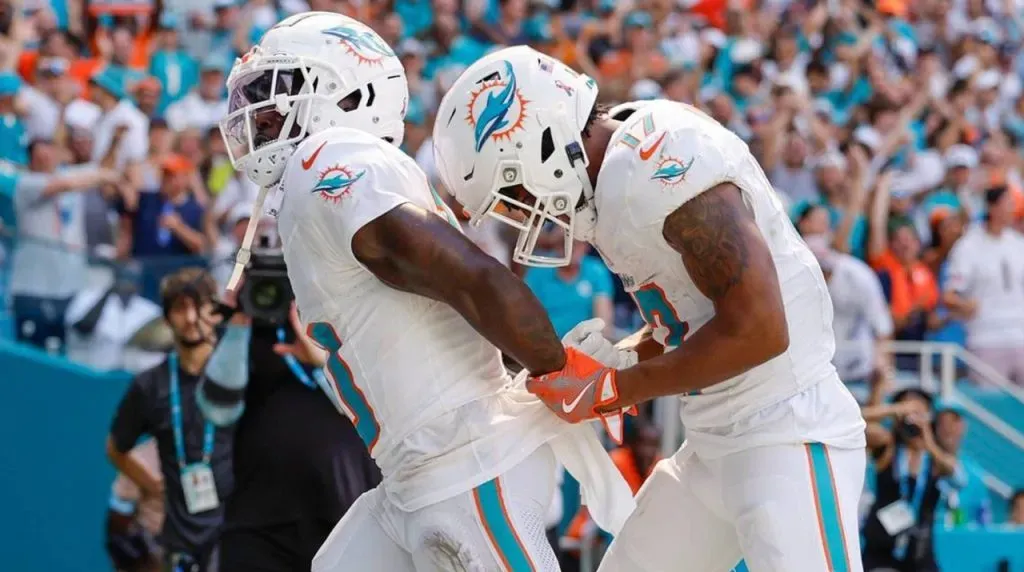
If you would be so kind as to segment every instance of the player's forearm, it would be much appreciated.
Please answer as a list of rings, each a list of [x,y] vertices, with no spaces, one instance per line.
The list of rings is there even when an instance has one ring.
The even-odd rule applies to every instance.
[[[680,395],[699,391],[741,374],[783,353],[789,347],[788,331],[784,328],[751,327],[735,328],[716,317],[701,328],[676,349],[618,372],[617,377],[619,400],[603,408],[604,411],[611,411],[662,396]]]
[[[513,358],[534,376],[560,370],[565,364],[565,350],[550,321],[546,311],[526,285],[511,275],[510,271],[502,267],[493,271],[481,272],[473,288],[464,289],[467,295],[460,307],[456,307],[478,332],[503,352]]]

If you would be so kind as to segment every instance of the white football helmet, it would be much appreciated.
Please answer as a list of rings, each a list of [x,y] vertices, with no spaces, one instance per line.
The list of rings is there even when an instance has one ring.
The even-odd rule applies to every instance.
[[[586,170],[589,161],[582,143],[582,133],[596,102],[598,90],[594,80],[529,47],[519,46],[493,51],[467,68],[442,99],[435,121],[433,136],[435,159],[442,182],[470,216],[470,224],[478,224],[489,215],[520,230],[513,257],[517,263],[535,266],[564,266],[571,260],[573,239],[591,240],[596,220],[592,186]],[[543,230],[550,225],[564,233],[563,248],[553,253],[537,253],[537,243]],[[515,213],[526,214],[521,221]]]
[[[408,100],[408,85],[403,66],[390,46],[369,27],[347,16],[326,12],[305,12],[285,19],[266,32],[258,45],[236,61],[228,77],[229,113],[219,124],[233,167],[261,187],[228,286],[233,291],[249,258],[251,245],[269,188],[278,184],[285,170],[286,163],[300,143],[311,134],[333,127],[341,126],[362,130],[400,146],[404,135],[404,121]]]
[[[400,146],[404,133],[404,119],[408,98],[408,86],[403,66],[390,46],[369,27],[344,15],[325,12],[305,12],[285,19],[266,32],[258,45],[236,61],[228,77],[229,112],[220,125],[234,167],[262,187],[276,184],[283,174],[285,163],[299,143],[309,135],[331,127],[343,126],[366,131]]]

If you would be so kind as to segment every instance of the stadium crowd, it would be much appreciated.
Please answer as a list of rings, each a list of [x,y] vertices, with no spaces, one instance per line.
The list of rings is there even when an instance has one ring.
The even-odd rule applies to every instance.
[[[604,102],[666,98],[697,106],[747,140],[826,274],[835,309],[836,367],[863,404],[876,436],[877,484],[865,496],[865,509],[898,492],[887,478],[893,444],[910,442],[905,425],[912,424],[928,445],[957,456],[965,427],[960,409],[912,389],[892,396],[901,372],[929,366],[916,356],[891,356],[880,348],[888,340],[953,342],[969,349],[998,374],[1024,387],[1024,2],[1015,0],[339,0],[122,0],[0,0],[0,334],[102,369],[141,369],[147,361],[126,346],[139,327],[159,315],[159,279],[185,266],[206,266],[223,286],[258,189],[233,171],[216,124],[228,109],[225,78],[234,61],[283,16],[306,10],[337,11],[369,23],[398,52],[411,88],[403,146],[439,188],[430,137],[434,108],[464,67],[498,45],[528,44],[597,79]],[[579,243],[570,266],[560,269],[516,268],[548,310],[560,335],[591,316],[604,318],[613,338],[634,330],[641,321],[617,278]],[[930,510],[943,523],[991,525],[993,518],[985,485],[966,457],[955,486],[937,480]],[[657,457],[658,427],[641,422],[624,450],[612,453],[635,489]],[[567,492],[550,523],[570,559],[588,524]],[[486,223],[465,230],[482,249],[510,264],[510,239],[498,225]],[[865,551],[881,553],[880,563],[902,570],[935,570],[933,561],[907,567],[883,560],[892,552],[865,519]],[[1019,496],[1010,516],[1022,525],[1024,503]],[[261,223],[272,234],[273,219]]]

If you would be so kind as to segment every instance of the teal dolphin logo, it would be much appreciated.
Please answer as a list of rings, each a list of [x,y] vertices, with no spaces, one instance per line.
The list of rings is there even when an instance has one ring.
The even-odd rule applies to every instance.
[[[658,167],[649,179],[659,181],[666,185],[674,185],[683,181],[686,175],[693,165],[694,159],[692,158],[685,164],[680,160],[670,157],[666,157],[659,162]]]
[[[322,33],[337,38],[348,48],[349,52],[359,58],[359,63],[378,64],[386,57],[393,57],[395,54],[391,47],[370,29],[363,29],[353,26],[337,26],[322,31]]]
[[[470,95],[468,122],[474,127],[475,149],[478,153],[489,139],[510,138],[512,134],[522,128],[525,115],[527,101],[522,97],[517,87],[517,81],[511,62],[505,61],[504,79],[485,81],[479,89]]]
[[[336,165],[325,169],[320,175],[320,177],[311,192],[315,193],[319,193],[322,198],[336,203],[349,194],[353,185],[357,182],[365,175],[365,171],[360,171],[355,173],[346,167]]]

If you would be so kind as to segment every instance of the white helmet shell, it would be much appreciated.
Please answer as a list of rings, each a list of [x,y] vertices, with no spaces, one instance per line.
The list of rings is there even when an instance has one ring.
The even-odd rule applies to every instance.
[[[520,230],[513,257],[517,262],[535,266],[562,266],[570,262],[573,239],[589,240],[596,222],[592,185],[586,171],[588,160],[582,142],[582,133],[595,105],[598,91],[595,81],[554,59],[526,46],[500,49],[485,56],[466,69],[443,98],[436,117],[433,134],[435,160],[444,186],[470,215],[470,224],[478,224],[486,216],[494,217]],[[552,253],[537,253],[540,235],[547,225],[563,230],[563,250]],[[521,186],[527,196],[505,190]],[[522,221],[511,214],[516,212],[526,214]]]
[[[365,131],[400,145],[404,134],[404,120],[408,99],[408,88],[403,66],[390,46],[369,27],[345,15],[323,12],[308,12],[289,17],[268,30],[258,45],[235,62],[227,81],[230,94],[229,114],[220,123],[233,165],[260,186],[273,185],[280,180],[286,162],[299,142],[311,134],[334,126],[344,126]]]

